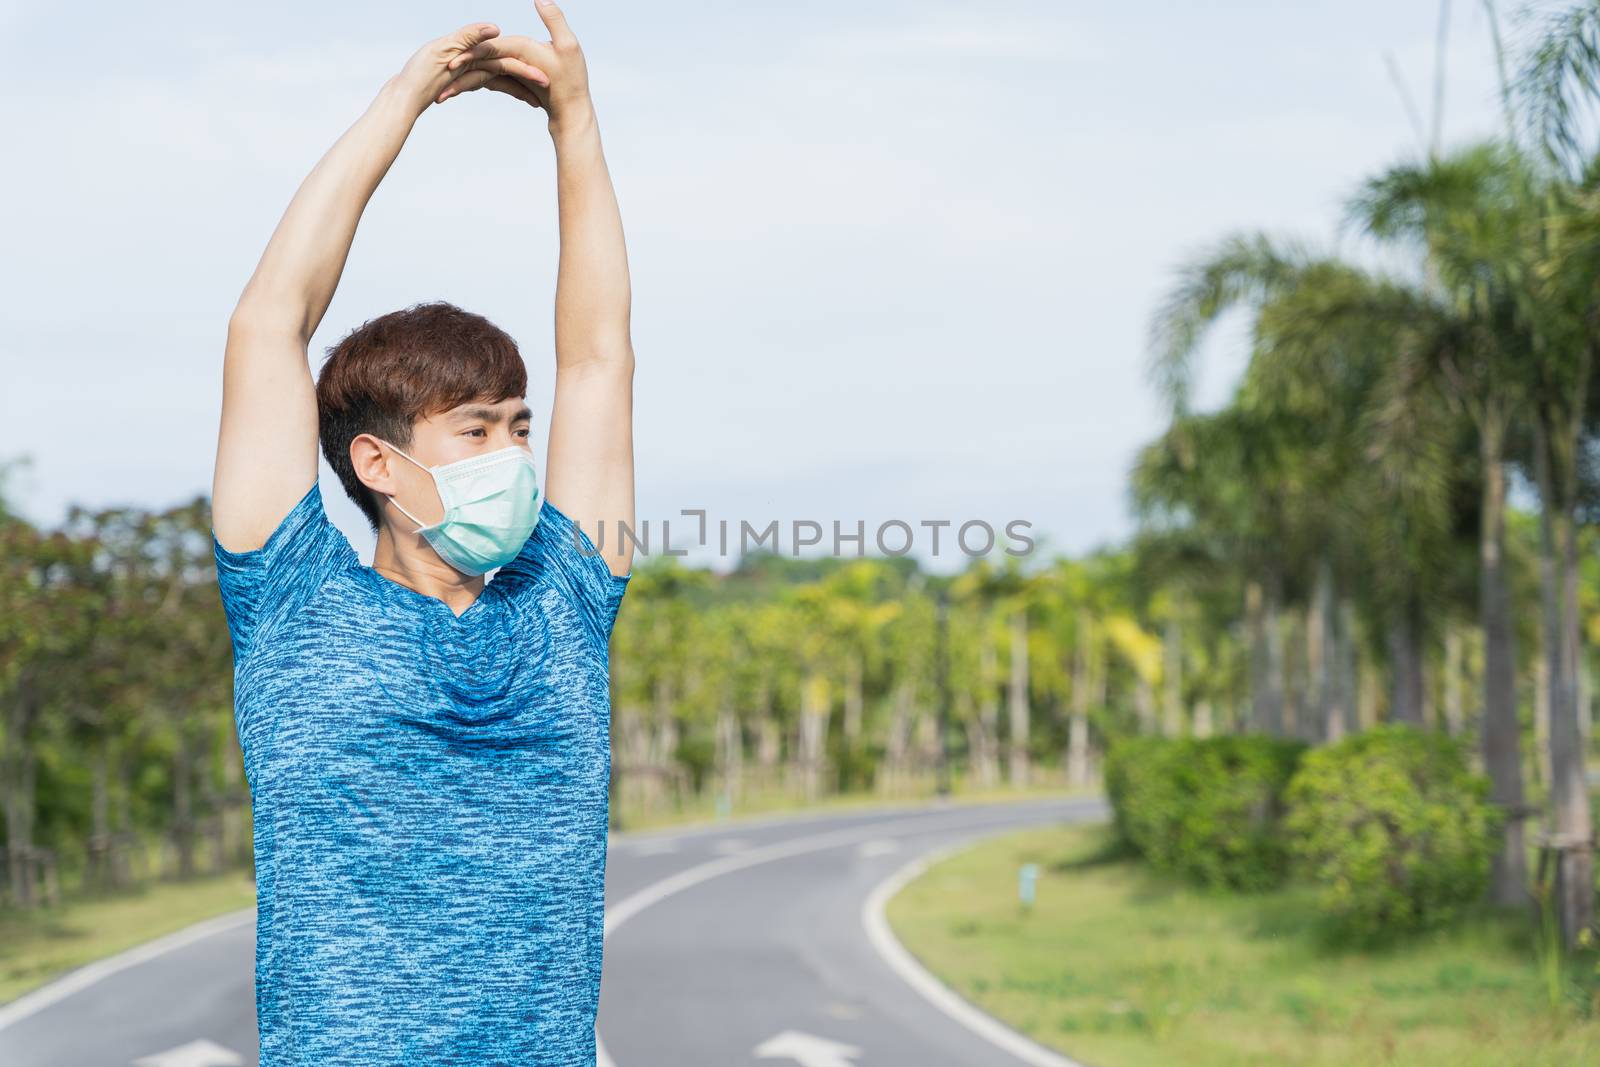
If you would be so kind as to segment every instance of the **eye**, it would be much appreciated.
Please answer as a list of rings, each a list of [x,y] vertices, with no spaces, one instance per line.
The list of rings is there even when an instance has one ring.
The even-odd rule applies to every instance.
[[[480,427],[476,427],[465,432],[470,435],[485,436],[487,431]]]
[[[514,432],[522,437],[526,438],[530,432],[531,427],[522,427],[515,431]]]

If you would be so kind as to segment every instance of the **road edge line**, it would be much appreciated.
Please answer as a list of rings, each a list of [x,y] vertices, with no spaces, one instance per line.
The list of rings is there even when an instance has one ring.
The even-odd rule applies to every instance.
[[[995,1046],[1033,1067],[1087,1067],[1037,1042],[986,1013],[958,994],[924,967],[895,936],[886,918],[886,907],[889,900],[933,863],[954,853],[974,846],[982,839],[975,838],[957,841],[921,855],[904,865],[873,888],[862,905],[861,919],[870,943],[879,956],[901,979],[942,1013]]]
[[[873,839],[904,825],[926,832],[931,819],[912,816],[864,826],[851,826],[795,838],[702,862],[646,885],[606,910],[602,936],[603,942],[618,928],[639,912],[667,898],[712,878],[754,865]],[[599,1037],[600,1019],[596,1017],[597,1067],[617,1067]],[[982,805],[939,808],[938,815],[959,815],[968,810],[981,810]],[[1042,1067],[1088,1067],[1063,1059],[1046,1063]],[[1054,800],[1016,802],[1021,807],[1059,803]],[[1104,806],[1104,797],[1097,795],[1080,799],[1091,801],[1090,806]],[[977,830],[976,837],[992,836],[981,826],[967,828]],[[1077,807],[1077,797],[1066,802]]]
[[[200,940],[255,920],[256,906],[207,919],[119,953],[82,966],[0,1007],[0,1032],[115,973]]]

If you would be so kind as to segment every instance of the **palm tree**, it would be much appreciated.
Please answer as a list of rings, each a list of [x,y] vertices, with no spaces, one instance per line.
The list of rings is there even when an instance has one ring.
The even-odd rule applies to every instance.
[[[1505,450],[1516,397],[1508,388],[1510,349],[1504,299],[1465,287],[1438,301],[1422,286],[1376,276],[1257,236],[1234,239],[1192,264],[1152,327],[1155,368],[1180,414],[1201,328],[1228,307],[1242,302],[1257,308],[1256,418],[1287,415],[1296,428],[1307,424],[1286,397],[1323,396],[1327,413],[1344,416],[1332,426],[1335,447],[1310,449],[1317,491],[1304,501],[1315,515],[1320,501],[1366,502],[1355,539],[1370,528],[1380,540],[1346,556],[1373,564],[1367,575],[1387,622],[1392,671],[1391,718],[1420,721],[1420,634],[1438,575],[1426,575],[1447,527],[1452,429],[1436,398],[1441,392],[1469,414],[1477,431],[1481,459],[1480,616],[1486,644],[1484,750],[1497,801],[1510,815],[1494,878],[1494,899],[1508,904],[1526,900],[1526,863],[1519,817],[1524,811],[1509,602],[1504,566]],[[1497,182],[1505,174],[1492,154],[1481,152],[1393,171],[1367,184],[1347,213],[1372,234],[1391,239],[1410,237],[1435,255],[1447,238],[1462,239],[1474,219],[1494,222]]]
[[[1519,730],[1515,713],[1515,668],[1505,538],[1505,466],[1512,433],[1529,424],[1537,440],[1535,466],[1547,474],[1548,451],[1541,351],[1548,347],[1541,334],[1534,231],[1541,230],[1537,176],[1516,146],[1489,140],[1419,164],[1397,166],[1370,181],[1350,205],[1350,217],[1378,238],[1425,250],[1441,300],[1451,317],[1411,352],[1415,380],[1435,380],[1470,417],[1476,430],[1482,482],[1480,541],[1480,607],[1485,645],[1484,761],[1494,785],[1494,798],[1507,815],[1505,841],[1493,875],[1493,898],[1502,904],[1521,904],[1527,897],[1522,821],[1531,813],[1523,799]],[[1566,676],[1551,538],[1547,527],[1543,588],[1553,721],[1576,720],[1566,701]],[[1544,523],[1561,510],[1547,478],[1541,475]],[[1551,744],[1569,748],[1565,728],[1552,731]]]
[[[1535,147],[1516,187],[1520,222],[1515,292],[1532,337],[1537,480],[1541,493],[1542,593],[1550,683],[1552,796],[1555,831],[1546,843],[1559,851],[1556,891],[1562,936],[1570,946],[1595,922],[1593,829],[1584,759],[1585,736],[1578,703],[1582,633],[1579,615],[1579,536],[1581,481],[1595,401],[1596,336],[1600,323],[1600,294],[1593,281],[1600,273],[1600,152],[1580,119],[1584,104],[1593,104],[1600,67],[1600,6],[1585,2],[1553,17],[1527,56],[1514,83],[1506,77],[1503,53],[1500,60],[1508,135],[1514,143],[1523,132]]]

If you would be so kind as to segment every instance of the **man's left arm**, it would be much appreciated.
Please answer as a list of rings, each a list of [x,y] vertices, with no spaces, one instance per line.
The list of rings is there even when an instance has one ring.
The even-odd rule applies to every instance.
[[[634,359],[630,335],[631,290],[620,212],[604,157],[582,49],[557,5],[549,0],[537,0],[535,8],[552,38],[547,43],[524,36],[502,36],[477,44],[450,63],[457,76],[437,100],[487,86],[546,110],[556,156],[560,247],[555,306],[556,381],[546,460],[546,499],[580,526],[598,546],[613,576],[629,574],[633,541],[624,546],[619,527],[635,524],[632,431],[632,383]]]
[[[604,536],[602,556],[613,575],[627,574],[631,565],[632,541],[624,545],[620,526],[634,529],[635,516],[632,428],[632,386],[634,359],[630,335],[631,290],[620,214],[603,155],[592,106],[551,115],[550,128],[557,157],[560,253],[555,304],[556,380],[546,462],[547,499],[576,521],[598,545]]]

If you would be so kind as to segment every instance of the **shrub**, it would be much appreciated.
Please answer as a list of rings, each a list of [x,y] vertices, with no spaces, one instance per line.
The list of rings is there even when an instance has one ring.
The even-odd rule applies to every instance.
[[[1287,874],[1290,857],[1283,835],[1284,794],[1304,747],[1303,743],[1260,736],[1225,736],[1205,739],[1168,740],[1145,738],[1122,741],[1108,756],[1106,783],[1118,832],[1155,868],[1204,884],[1243,890],[1264,890],[1280,884]]]
[[[1362,940],[1427,928],[1446,923],[1485,892],[1498,828],[1499,812],[1490,804],[1488,779],[1470,771],[1464,742],[1402,724],[1388,724],[1308,754],[1290,786],[1288,824],[1297,861],[1320,887],[1319,905],[1340,933]]]
[[[1113,829],[1121,842],[1141,852],[1140,841],[1145,839],[1147,832],[1142,820],[1161,817],[1151,812],[1151,795],[1155,782],[1165,775],[1160,762],[1174,750],[1174,743],[1164,738],[1147,736],[1132,736],[1118,739],[1110,745],[1105,758],[1103,773],[1104,788],[1111,806]]]

